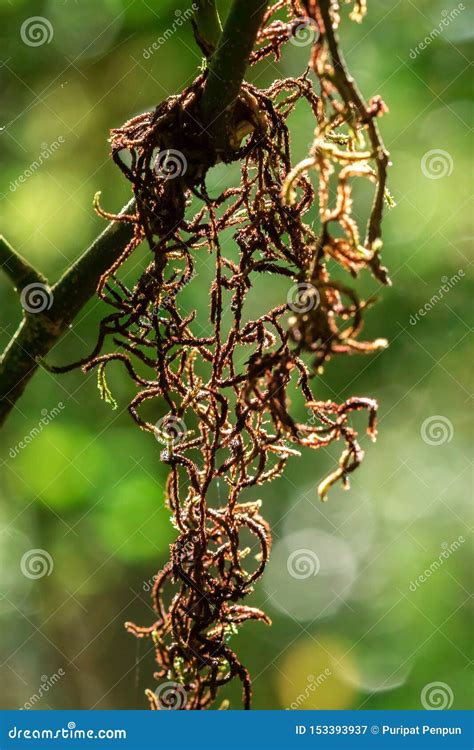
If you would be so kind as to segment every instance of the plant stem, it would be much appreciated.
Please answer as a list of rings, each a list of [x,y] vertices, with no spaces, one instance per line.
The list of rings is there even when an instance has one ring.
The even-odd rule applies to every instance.
[[[38,283],[47,286],[48,283],[46,278],[30,264],[27,260],[17,253],[4,237],[0,235],[0,266],[3,272],[8,276],[15,286],[15,288],[22,288],[28,284],[33,283]]]
[[[197,0],[197,8],[192,22],[195,38],[197,43],[205,55],[209,58],[216,48],[222,32],[222,28],[215,0]]]
[[[234,0],[232,5],[216,50],[210,61],[208,76],[205,83],[201,105],[201,112],[204,124],[220,146],[225,149],[225,141],[228,135],[228,122],[231,109],[239,93],[254,43],[268,4],[266,0]]]

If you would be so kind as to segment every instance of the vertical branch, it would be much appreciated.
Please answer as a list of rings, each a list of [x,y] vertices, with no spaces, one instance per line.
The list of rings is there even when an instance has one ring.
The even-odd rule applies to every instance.
[[[216,141],[217,150],[225,151],[228,147],[229,121],[232,107],[239,93],[253,46],[267,7],[267,0],[234,0],[232,5],[216,50],[210,61],[208,77],[205,83],[201,106],[201,111],[204,123]]]
[[[192,23],[196,42],[208,59],[211,56],[217,46],[220,37],[222,32],[222,28],[215,0],[197,0],[197,8]]]

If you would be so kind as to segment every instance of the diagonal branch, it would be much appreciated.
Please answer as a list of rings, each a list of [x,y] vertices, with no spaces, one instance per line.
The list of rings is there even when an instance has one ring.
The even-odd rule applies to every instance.
[[[66,331],[78,313],[93,295],[100,277],[110,266],[133,236],[133,226],[126,222],[112,222],[50,290],[47,286],[44,278],[36,274],[32,286],[32,292],[43,298],[44,304],[34,305],[23,304],[24,314],[20,325],[0,359],[0,423],[1,425],[23,392],[27,384],[39,365],[40,361]],[[16,256],[15,274],[18,291],[26,289],[19,281],[22,269]],[[121,213],[133,213],[134,201],[130,201]],[[24,276],[24,282],[33,277]]]
[[[47,286],[47,279],[24,258],[16,252],[4,237],[0,235],[0,268],[10,279],[13,283],[16,289],[21,289],[27,285],[33,283],[38,283]]]
[[[123,252],[133,235],[133,225],[127,222],[112,222],[50,290],[45,280],[4,241],[0,244],[0,263],[18,288],[33,282],[44,287],[48,295],[46,309],[36,312],[25,310],[22,322],[0,358],[0,425],[2,424],[27,385],[42,360],[66,331],[78,313],[93,295],[101,276]],[[214,0],[200,0],[195,19],[198,35],[212,45],[218,45],[211,59],[209,73],[203,93],[202,102],[203,124],[214,139],[222,137],[221,125],[239,92],[254,42],[268,2],[249,0],[234,0],[222,34]],[[134,214],[134,200],[122,209],[121,214]]]

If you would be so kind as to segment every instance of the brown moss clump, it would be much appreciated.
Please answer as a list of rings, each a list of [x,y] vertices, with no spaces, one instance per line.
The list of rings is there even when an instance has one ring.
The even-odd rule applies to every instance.
[[[278,477],[298,448],[317,449],[339,440],[345,444],[337,468],[318,486],[322,500],[338,479],[347,485],[349,475],[364,457],[350,418],[355,411],[368,411],[368,434],[375,440],[377,403],[369,398],[353,397],[341,404],[318,400],[311,381],[333,354],[370,353],[386,344],[382,339],[370,343],[359,338],[368,301],[361,300],[354,289],[333,278],[332,269],[339,264],[354,277],[367,268],[384,285],[389,279],[380,263],[381,223],[388,159],[375,122],[385,109],[379,98],[366,105],[347,71],[337,43],[338,3],[279,1],[267,13],[250,62],[274,54],[306,24],[317,31],[310,64],[320,86],[316,92],[310,69],[298,78],[279,79],[266,91],[245,83],[233,113],[231,149],[224,157],[216,152],[200,122],[199,106],[206,74],[200,75],[188,89],[112,131],[112,156],[133,187],[137,212],[121,219],[134,224],[134,239],[99,284],[99,294],[114,310],[103,320],[98,343],[92,355],[81,363],[86,371],[98,367],[101,395],[110,400],[104,367],[120,360],[139,390],[128,407],[135,422],[162,442],[161,460],[170,466],[166,495],[178,534],[167,565],[157,575],[152,596],[157,619],[149,628],[127,623],[128,630],[138,637],[151,639],[156,653],[157,677],[173,681],[171,691],[147,691],[152,708],[204,709],[214,704],[219,688],[237,677],[243,685],[243,707],[251,707],[251,676],[229,644],[230,636],[248,619],[270,623],[263,611],[241,604],[263,572],[270,551],[270,531],[261,514],[259,500],[242,501],[242,492]],[[196,255],[211,252],[215,270],[210,292],[211,335],[201,335],[194,310],[184,313],[179,302],[182,289],[193,279]],[[295,166],[292,162],[287,119],[298,102],[305,101],[315,119],[314,143],[307,158]],[[246,298],[254,279],[261,273],[288,279],[288,297],[255,319]],[[205,172],[221,158],[241,163],[240,183],[214,197],[207,194]],[[131,291],[116,277],[120,267],[142,241],[147,240],[152,260]],[[375,184],[374,204],[363,233],[354,217],[352,189],[357,177]],[[288,392],[296,383],[312,416],[307,423],[300,423],[291,412]],[[225,256],[221,237],[229,228],[239,249],[238,260]],[[217,479],[227,488],[225,502],[212,508],[209,496]],[[151,401],[160,417],[155,424],[144,417]],[[117,348],[109,353],[99,353],[111,335]],[[353,17],[360,21],[365,4],[355,3]],[[252,557],[241,538],[254,538]],[[276,11],[287,10],[288,20],[275,20]],[[194,214],[189,207],[195,196],[201,202]],[[317,191],[309,177],[317,173]]]

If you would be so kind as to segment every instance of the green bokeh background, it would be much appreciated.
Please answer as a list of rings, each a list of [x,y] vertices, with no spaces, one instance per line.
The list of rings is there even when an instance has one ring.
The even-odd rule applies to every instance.
[[[380,124],[393,160],[389,185],[398,205],[386,215],[384,261],[390,268],[393,286],[381,291],[379,304],[368,315],[367,336],[389,338],[391,348],[371,358],[356,357],[331,361],[316,387],[319,398],[343,399],[352,395],[376,396],[380,405],[380,437],[375,447],[363,441],[368,453],[347,494],[336,488],[322,507],[316,495],[317,481],[335,465],[336,450],[312,452],[290,462],[286,477],[258,491],[274,533],[274,557],[265,580],[258,584],[253,599],[273,617],[273,628],[249,622],[234,639],[235,648],[254,676],[254,708],[287,708],[299,698],[298,707],[420,709],[422,688],[437,681],[453,708],[467,708],[473,681],[469,671],[471,489],[469,467],[471,349],[468,340],[474,290],[469,275],[472,233],[468,203],[472,187],[470,157],[471,89],[468,75],[471,17],[465,7],[419,52],[416,48],[452,9],[438,2],[373,0],[361,27],[349,21],[344,7],[342,35],[349,64],[367,98],[379,92],[391,111]],[[62,678],[35,703],[36,708],[144,708],[144,687],[152,686],[153,656],[124,631],[123,621],[153,622],[147,590],[154,573],[165,562],[174,532],[162,500],[166,468],[159,462],[160,443],[136,429],[125,411],[132,390],[119,370],[109,380],[120,407],[115,411],[99,400],[95,378],[76,372],[60,377],[37,373],[1,434],[0,535],[0,707],[18,708],[26,704],[48,678],[62,670]],[[129,197],[129,186],[108,158],[108,130],[190,84],[201,62],[189,25],[176,23],[189,4],[173,1],[86,0],[2,2],[1,135],[2,209],[0,231],[54,282],[104,225],[92,210],[92,195],[101,189],[103,207],[116,211]],[[90,351],[104,309],[94,300],[82,311],[68,336],[51,352],[50,361],[66,363]],[[304,70],[309,48],[289,45],[281,62],[264,61],[249,74],[258,87]],[[304,582],[288,578],[285,550],[312,544],[326,543],[320,575]],[[1,276],[0,343],[5,346],[21,318],[17,295]],[[55,565],[50,575],[33,581],[20,574],[23,553],[36,547],[48,551]],[[22,43],[21,24],[35,14],[47,18],[55,31],[51,42],[35,47]],[[294,161],[305,155],[312,136],[310,115],[301,107],[292,121]],[[185,290],[184,305],[206,308],[209,299],[205,263],[198,278]],[[280,302],[287,288],[266,281],[258,287],[258,304],[266,307]],[[15,189],[11,187],[46,147],[60,138],[65,143]],[[60,401],[60,414],[24,449],[14,449]],[[212,193],[233,181],[237,172],[231,167],[214,169],[207,182]],[[413,317],[454,273],[460,278],[424,316]],[[423,584],[414,583],[460,536],[463,540]],[[433,445],[422,438],[432,417],[444,424]],[[131,280],[147,260],[143,248],[126,270]],[[143,53],[170,27],[174,34],[150,56]],[[439,173],[426,153],[442,149]],[[228,691],[232,707],[240,707],[238,684]],[[378,290],[369,278],[356,282],[364,292]],[[317,689],[309,687],[320,674],[326,675]]]

